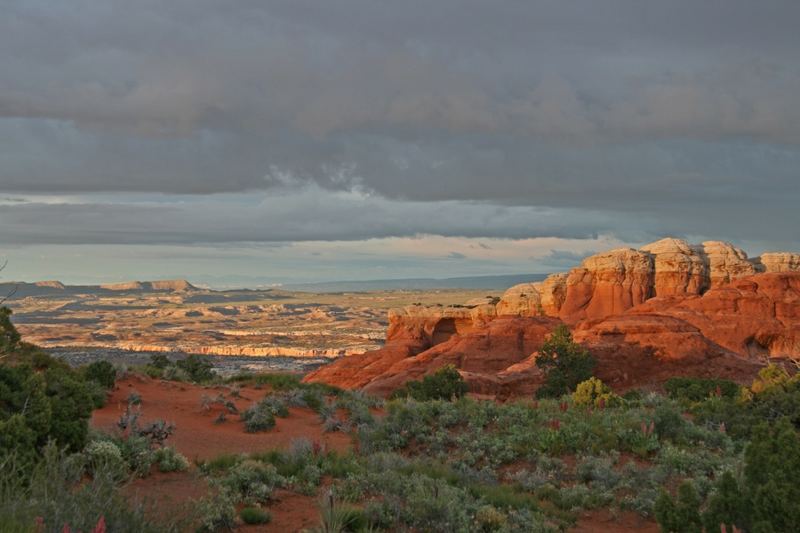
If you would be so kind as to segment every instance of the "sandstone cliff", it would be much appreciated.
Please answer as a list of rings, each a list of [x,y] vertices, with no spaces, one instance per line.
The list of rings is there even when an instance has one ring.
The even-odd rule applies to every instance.
[[[769,357],[800,357],[800,254],[768,253],[751,260],[743,251],[727,243],[711,241],[694,246],[680,239],[663,239],[638,249],[619,249],[594,255],[566,274],[556,274],[539,283],[527,283],[510,288],[497,303],[482,301],[461,307],[411,306],[391,313],[385,348],[339,360],[308,375],[306,381],[317,381],[384,394],[447,364],[455,364],[474,391],[504,397],[533,392],[542,379],[535,365],[536,353],[549,332],[562,321],[573,326],[575,339],[587,345],[598,360],[597,376],[620,389],[657,384],[674,375],[714,376],[748,380]]]
[[[692,245],[681,239],[666,238],[642,247],[638,250],[623,248],[597,254],[586,259],[569,273],[550,276],[545,282],[519,285],[507,290],[497,307],[498,315],[533,316],[555,316],[571,324],[586,319],[597,319],[621,313],[654,297],[697,295],[758,272],[785,272],[800,271],[800,255],[785,252],[767,253],[751,260],[744,251],[728,243],[717,241],[708,241],[698,245]]]

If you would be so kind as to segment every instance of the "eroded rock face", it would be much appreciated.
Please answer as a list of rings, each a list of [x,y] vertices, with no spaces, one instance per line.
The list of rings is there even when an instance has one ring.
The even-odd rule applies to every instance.
[[[654,299],[632,310],[620,319],[643,313],[677,318],[697,328],[706,338],[738,355],[750,358],[789,357],[800,357],[800,272],[777,272],[760,274],[737,280],[706,292],[702,297],[659,299]]]
[[[707,265],[709,280],[709,287],[713,288],[728,283],[732,280],[755,274],[756,269],[753,263],[749,261],[746,252],[728,243],[720,241],[706,241],[698,248],[703,255]]]
[[[785,272],[800,271],[800,254],[787,252],[768,252],[763,254],[755,260],[755,265],[758,270],[764,272]]]
[[[510,288],[505,292],[497,305],[496,314],[500,316],[550,316],[557,317],[560,309],[565,299],[568,274],[564,273],[550,275],[542,282],[520,284]]]
[[[700,294],[709,287],[708,267],[701,252],[682,239],[666,238],[642,247],[641,250],[653,255],[654,281],[652,296],[660,296]]]
[[[543,282],[523,284],[508,289],[497,307],[497,315],[522,316],[556,316],[571,324],[586,319],[597,319],[621,313],[654,297],[700,295],[711,289],[759,272],[783,272],[800,271],[800,255],[786,252],[765,253],[759,258],[749,259],[744,251],[728,243],[717,241],[708,241],[696,246],[680,239],[666,238],[636,249],[618,249],[591,256],[567,274],[553,274]]]
[[[386,394],[412,379],[417,379],[447,364],[455,365],[475,392],[505,397],[532,393],[541,383],[542,376],[535,364],[536,353],[549,332],[562,321],[574,326],[574,338],[588,347],[599,363],[594,374],[619,389],[656,385],[673,376],[723,377],[748,382],[769,357],[800,357],[800,254],[769,253],[750,261],[743,251],[727,243],[711,241],[695,246],[678,239],[665,239],[638,249],[619,249],[590,257],[568,274],[553,275],[543,282],[518,285],[509,289],[495,307],[490,301],[474,302],[472,306],[445,308],[412,306],[392,315],[386,348],[333,363],[308,376],[308,381],[325,381],[341,386],[361,387],[373,393]]]
[[[565,322],[574,322],[584,319],[600,318],[620,313],[649,299],[652,295],[654,280],[653,257],[648,253],[632,249],[619,249],[586,258],[580,267],[573,269],[567,278],[565,300],[559,311],[559,315]]]

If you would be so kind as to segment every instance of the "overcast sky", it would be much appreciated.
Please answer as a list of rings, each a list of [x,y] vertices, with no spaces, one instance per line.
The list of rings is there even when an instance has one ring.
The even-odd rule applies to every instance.
[[[3,277],[24,280],[51,278],[80,282],[179,276],[219,284],[545,272],[569,268],[587,254],[613,246],[637,245],[666,236],[734,241],[753,255],[767,249],[800,250],[800,2],[763,0],[493,0],[169,0],[0,0],[0,255],[10,260]]]

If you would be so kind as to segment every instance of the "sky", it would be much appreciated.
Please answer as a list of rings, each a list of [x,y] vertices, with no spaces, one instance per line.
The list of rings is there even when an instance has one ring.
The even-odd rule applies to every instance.
[[[619,246],[636,246],[667,236],[731,241],[755,256],[765,250],[800,250],[800,8],[798,0],[603,0],[392,0],[135,0],[0,0],[0,256],[9,262],[3,278],[27,281],[54,279],[75,283],[180,277],[216,286],[343,280],[539,273],[566,270],[591,253]]]

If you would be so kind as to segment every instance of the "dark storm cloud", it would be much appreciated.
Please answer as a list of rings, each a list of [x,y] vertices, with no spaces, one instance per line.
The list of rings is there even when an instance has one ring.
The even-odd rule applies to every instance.
[[[705,0],[647,1],[459,1],[291,0],[222,2],[209,0],[67,2],[6,0],[0,7],[0,191],[54,193],[120,192],[199,194],[276,190],[291,184],[313,183],[327,190],[357,190],[397,201],[398,218],[404,202],[462,202],[444,209],[455,218],[392,228],[380,224],[382,213],[367,207],[357,226],[321,214],[293,196],[285,209],[305,216],[309,222],[277,231],[285,238],[363,237],[424,231],[452,234],[469,201],[505,206],[562,208],[577,219],[533,228],[528,219],[462,230],[477,236],[575,235],[610,230],[708,234],[735,240],[777,231],[779,239],[796,242],[789,229],[800,223],[796,202],[800,191],[800,40],[798,1]],[[89,208],[85,214],[63,212],[74,207],[41,207],[41,216],[63,215],[76,224],[71,234],[88,242],[140,238],[108,231],[101,218],[126,220],[126,208],[141,215],[142,205]],[[157,239],[179,241],[197,238],[195,215],[177,211],[163,219],[171,224]],[[41,238],[14,218],[15,240]],[[237,239],[234,231],[204,228],[209,240]],[[246,230],[243,236],[260,240],[257,230]]]
[[[101,199],[89,199],[76,203],[33,203],[0,205],[0,244],[161,244],[251,242],[272,243],[300,241],[351,240],[431,234],[455,237],[492,237],[500,235],[513,238],[552,237],[575,239],[595,238],[598,233],[626,233],[625,225],[599,212],[559,210],[521,206],[498,206],[455,201],[439,202],[402,202],[350,193],[333,193],[313,186],[295,192],[259,197],[258,202],[238,195],[222,199],[216,196],[193,199],[184,196],[159,198],[154,201],[108,202]],[[455,258],[462,254],[454,252],[448,257]]]

